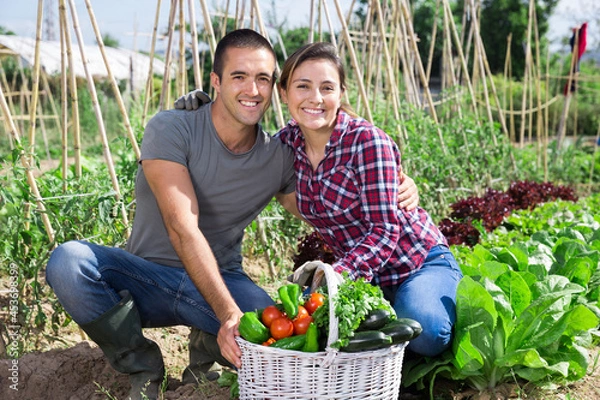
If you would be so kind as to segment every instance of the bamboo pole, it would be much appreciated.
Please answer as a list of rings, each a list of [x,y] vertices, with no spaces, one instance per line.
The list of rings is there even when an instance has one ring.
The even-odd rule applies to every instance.
[[[67,56],[69,68],[72,120],[73,134],[73,148],[75,163],[75,176],[79,179],[82,175],[81,152],[80,122],[78,104],[78,95],[76,78],[71,43],[70,28],[67,16],[66,5],[65,0],[59,0],[59,13],[61,21],[65,21],[61,24],[64,27],[65,41],[67,52]],[[51,104],[53,104],[51,93],[50,95]],[[45,79],[45,84],[48,84],[47,79]]]
[[[205,30],[208,35],[208,39],[211,55],[214,60],[214,56],[216,48],[216,41],[211,19],[207,4],[205,0],[200,0],[201,5],[204,19]]]
[[[108,75],[108,79],[111,85],[114,95],[122,116],[124,125],[133,150],[137,160],[139,160],[140,156],[140,150],[128,116],[128,112],[126,108],[117,83],[116,79],[113,74],[108,57],[106,54],[104,43],[92,8],[90,0],[85,0],[86,6],[95,35],[97,44],[102,56],[106,69]],[[84,54],[83,48],[81,48],[82,60],[84,60]],[[75,12],[72,8],[72,15],[75,16]],[[87,62],[84,62],[84,66],[86,66]]]
[[[400,5],[405,18],[406,24],[408,30],[409,38],[412,44],[414,57],[416,58],[416,63],[419,74],[425,95],[430,108],[430,113],[436,125],[436,128],[440,142],[441,147],[444,155],[447,155],[447,149],[443,139],[437,115],[429,87],[429,83],[426,79],[425,74],[416,42],[416,36],[413,30],[411,21],[406,2],[402,0]]]
[[[59,10],[60,30],[61,62],[61,100],[62,104],[61,111],[62,122],[61,137],[61,167],[63,192],[67,192],[68,187],[67,183],[68,173],[68,93],[67,72],[68,68],[66,34],[65,21]]]
[[[436,6],[434,14],[433,23],[430,46],[428,54],[426,73],[426,78],[428,82],[430,79],[432,64],[433,56],[437,34],[437,22],[440,4],[440,0],[436,0]]]
[[[168,40],[167,48],[165,58],[165,64],[163,76],[162,89],[160,95],[159,106],[159,110],[164,110],[168,91],[170,86],[170,75],[171,65],[172,47],[173,41],[175,20],[176,6],[176,0],[171,0],[169,19]],[[212,30],[212,24],[210,29]]]
[[[25,109],[29,109],[31,98],[31,96],[26,96],[25,93],[21,93],[19,99],[20,105],[20,109],[23,110],[23,114],[25,114]],[[19,75],[21,76],[22,82],[23,87],[29,87],[29,80],[26,75],[24,71],[23,63],[21,58],[19,58],[18,61]],[[21,125],[20,129],[23,133],[25,130],[25,124],[26,120],[21,120]],[[32,93],[29,90],[28,93]]]
[[[153,91],[153,65],[158,26],[159,22],[160,12],[161,0],[157,0],[157,5],[152,35],[150,52],[149,57],[149,66],[146,84],[145,89],[144,100],[144,104],[143,111],[141,119],[141,125],[145,127],[145,122],[148,111],[149,106]]]
[[[411,56],[411,51],[408,42],[409,41],[406,21],[403,15],[400,15],[398,27],[400,31],[399,37],[402,39],[400,43],[399,50],[400,51],[399,56],[401,61],[403,74],[403,80],[405,85],[406,93],[405,97],[409,103],[414,104],[419,108],[421,108],[421,103],[418,94],[418,90],[414,75],[413,67],[414,63]]]
[[[449,5],[448,0],[441,0],[445,10],[449,16],[448,19],[451,28],[451,32],[454,39],[457,52],[458,52],[461,63],[464,78],[465,78],[471,100],[472,105],[476,120],[480,119],[479,118],[477,108],[476,99],[471,81],[469,77],[467,64],[463,53],[460,39],[459,39],[457,30],[453,19],[451,10]]]
[[[272,94],[273,100],[273,104],[275,112],[277,122],[281,128],[285,125],[281,103],[278,90],[273,90]],[[257,0],[252,0],[253,8],[256,15],[257,20],[260,31],[261,34],[270,41],[268,34],[264,25]],[[279,67],[276,62],[276,72],[279,76]]]
[[[188,92],[186,82],[187,71],[186,71],[185,48],[185,35],[187,31],[185,24],[184,0],[179,0],[179,28],[178,35],[179,39],[178,64],[178,68],[176,78],[177,85],[176,86],[178,89],[177,93],[177,97],[184,95]]]
[[[535,59],[536,73],[536,88],[537,106],[541,109],[542,98],[541,87],[541,65],[540,44],[539,31],[536,8],[534,7],[533,11],[534,15],[534,32],[536,55]],[[536,140],[538,147],[538,155],[539,163],[543,165],[543,160],[544,156],[547,152],[543,139],[543,116],[542,112],[536,113]]]
[[[226,0],[225,10],[224,12],[223,19],[221,24],[221,28],[220,37],[224,37],[227,32],[226,33],[227,29],[228,14],[230,2],[229,0]],[[194,0],[189,0],[192,1]]]
[[[571,93],[571,87],[573,80],[574,76],[576,76],[576,68],[578,52],[579,42],[579,36],[577,33],[575,36],[575,40],[571,54],[571,59],[569,73],[569,77],[567,81],[566,91],[565,96],[565,100],[561,116],[559,123],[557,134],[557,152],[561,149],[564,138],[566,131],[566,124],[568,117],[568,113],[572,96]],[[555,155],[555,160],[557,159],[557,155]]]
[[[366,61],[365,76],[365,89],[367,93],[377,90],[377,86],[373,85],[374,77],[376,74],[376,69],[375,69],[377,53],[373,49],[376,45],[379,49],[379,42],[373,32],[374,20],[375,16],[373,12],[373,7],[369,6],[367,10],[367,15],[360,38],[362,38],[362,50],[363,57]],[[376,97],[374,94],[372,97],[371,109],[374,110],[376,106]]]
[[[504,78],[505,82],[508,82],[508,93],[509,109],[511,113],[509,121],[509,138],[511,142],[515,142],[515,121],[513,112],[514,110],[513,87],[512,74],[511,53],[512,33],[510,33],[507,38],[507,49],[505,59],[505,63]],[[504,96],[506,99],[506,88],[504,92]],[[504,107],[506,107],[506,100],[504,100]]]
[[[373,123],[373,118],[369,104],[364,84],[362,72],[359,65],[353,45],[351,39],[346,21],[344,18],[342,10],[338,0],[334,0],[339,19],[342,25],[342,32],[344,36],[348,50],[350,54],[351,62],[354,68],[357,78],[357,82],[360,96],[365,104],[366,119]]]
[[[308,43],[313,43],[314,41],[314,18],[315,0],[310,0],[309,24]],[[253,2],[257,8],[258,4],[253,0]]]
[[[451,33],[450,28],[449,18],[453,17],[448,15],[444,10],[443,22],[444,26],[444,42],[445,56],[447,61],[443,65],[449,65],[449,71],[445,74],[449,79],[449,83],[454,90],[459,86],[457,79],[454,65],[455,61],[452,52],[452,37]],[[455,105],[451,108],[457,113],[459,119],[463,119],[462,111],[462,107]],[[461,130],[463,137],[464,142],[467,143],[466,132],[463,130]],[[466,146],[468,154],[469,154],[468,146],[467,148]]]
[[[4,84],[7,89],[12,88],[8,81],[1,62],[0,64],[0,84]],[[16,111],[15,106],[12,99],[12,95],[7,95],[8,103],[8,108],[12,115],[16,115]],[[13,138],[9,133],[9,127],[4,120],[5,130],[9,139],[10,149],[13,150],[14,148]]]
[[[44,120],[45,121],[42,108],[41,107],[37,107],[37,118],[39,121],[39,126],[42,134],[42,138],[44,143],[44,148],[46,152],[46,156],[47,160],[51,160],[51,156],[50,154],[48,138],[45,124]]]
[[[534,0],[529,0],[529,14],[527,31],[526,38],[525,61],[525,68],[523,82],[522,104],[521,106],[523,115],[525,115],[524,111],[526,108],[526,98],[529,82],[529,74],[531,60],[530,56],[531,52],[531,44],[532,16],[532,9],[534,6]],[[525,122],[524,117],[521,121],[520,138],[520,147],[524,147],[525,135]]]
[[[73,21],[73,28],[77,37],[82,60],[92,101],[92,106],[94,110],[102,143],[103,151],[116,199],[120,206],[123,223],[126,228],[126,238],[130,233],[130,229],[127,216],[120,192],[119,183],[115,172],[114,165],[109,145],[101,110],[99,106],[97,94],[92,75],[89,71],[87,59],[85,55],[84,42],[79,23],[74,0],[69,0],[69,4],[71,12],[71,16]]]
[[[338,46],[331,17],[328,9],[327,2],[328,1],[324,0],[322,2],[323,8],[329,28],[330,32],[330,38],[333,45],[337,48]]]
[[[38,0],[38,5],[35,46],[33,75],[32,88],[32,94],[30,103],[29,145],[29,154],[30,160],[32,163],[35,156],[35,136],[37,112],[37,106],[39,94],[40,64],[40,45],[42,33],[43,9],[43,0]]]
[[[188,0],[188,5],[191,37],[193,69],[194,77],[194,87],[198,89],[202,89],[203,87],[202,76],[200,72],[199,58],[198,45],[198,36],[196,24],[195,11],[194,4],[194,0]],[[226,24],[226,18],[225,20],[225,26]]]
[[[392,66],[392,62],[386,39],[384,21],[384,16],[379,2],[374,0],[378,17],[379,32],[381,37],[381,43],[384,51],[384,55],[386,70],[388,76],[388,80],[391,91],[390,95],[391,97],[395,121],[400,121],[399,104],[398,100],[399,96],[396,85],[394,85],[395,80],[395,75]],[[400,134],[400,129],[396,123],[396,129]]]
[[[543,155],[544,179],[546,182],[548,179],[548,144],[549,122],[549,108],[544,109],[544,119],[545,123],[543,137],[544,142],[543,146],[544,150]],[[545,101],[547,102],[549,98],[549,87],[550,89],[549,78],[550,52],[546,49],[546,80]]]
[[[49,242],[53,243],[55,239],[55,234],[50,221],[40,193],[28,159],[21,149],[20,157],[21,163],[25,171],[27,182],[32,192],[46,232],[48,236]],[[6,123],[9,128],[9,133],[18,147],[21,148],[21,144],[20,135],[18,130],[12,119],[10,110],[6,101],[2,87],[0,84],[0,107],[6,119]]]
[[[392,28],[393,26],[391,45],[391,53],[393,56],[394,70],[399,70],[401,62],[400,46],[401,24],[400,22],[402,18],[400,10],[396,3],[393,3],[393,19]],[[403,113],[400,111],[400,119],[399,123],[401,131],[401,140],[397,141],[401,151],[403,151],[403,147],[408,146],[408,134]],[[397,75],[396,81],[390,83],[390,84],[400,88],[401,77]],[[402,41],[405,41],[403,37]],[[399,101],[401,103],[400,98]]]

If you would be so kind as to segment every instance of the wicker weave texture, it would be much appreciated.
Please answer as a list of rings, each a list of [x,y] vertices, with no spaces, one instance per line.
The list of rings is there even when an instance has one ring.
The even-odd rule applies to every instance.
[[[401,376],[401,372],[405,343],[374,351],[354,353],[336,353],[329,367],[322,366],[328,356],[328,352],[310,353],[277,349],[251,343],[239,338],[238,342],[242,351],[242,367],[238,372],[238,381],[240,389],[240,399],[312,399],[316,400],[331,399],[348,399],[394,400],[398,398]]]
[[[251,343],[238,336],[236,339],[242,351],[242,366],[238,371],[238,380],[240,391],[240,399],[286,399],[309,399],[320,400],[333,399],[348,400],[353,399],[394,400],[398,398],[405,343],[377,350],[353,353],[340,352],[329,347],[324,352],[312,353],[278,349]],[[324,270],[330,296],[337,291],[338,280],[328,264],[319,263],[319,268]],[[328,345],[337,340],[338,322],[331,307]]]

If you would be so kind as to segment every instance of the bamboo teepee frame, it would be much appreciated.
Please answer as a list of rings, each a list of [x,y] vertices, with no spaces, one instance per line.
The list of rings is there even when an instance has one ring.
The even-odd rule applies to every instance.
[[[548,72],[543,76],[534,0],[529,0],[529,21],[527,32],[525,78],[521,110],[515,110],[512,102],[506,105],[506,91],[500,97],[494,85],[481,36],[478,15],[479,0],[463,0],[470,17],[463,13],[462,30],[458,28],[448,0],[437,0],[432,33],[432,43],[426,60],[420,59],[419,39],[415,32],[411,7],[407,0],[383,2],[373,0],[368,3],[365,22],[361,27],[352,18],[353,1],[349,9],[343,9],[339,0],[311,0],[309,40],[330,40],[349,61],[348,73],[356,84],[356,107],[366,119],[373,121],[377,106],[376,98],[385,97],[391,118],[395,121],[399,145],[405,146],[407,138],[404,121],[411,117],[403,107],[407,102],[428,112],[436,124],[442,119],[463,117],[464,107],[468,106],[478,120],[481,113],[489,124],[500,122],[503,132],[515,139],[515,115],[521,115],[520,144],[524,145],[526,127],[531,133],[535,120],[541,161],[547,169],[547,133],[550,126],[548,108],[559,96],[541,98],[540,84],[543,78],[549,86]],[[68,153],[73,152],[77,178],[82,175],[81,158],[80,117],[78,111],[78,98],[71,38],[74,33],[83,60],[85,56],[79,16],[72,0],[59,0],[58,11],[62,48],[62,67],[60,93],[62,114],[59,118],[46,75],[40,68],[40,43],[42,35],[42,20],[43,0],[38,0],[35,55],[31,82],[24,80],[27,86],[17,91],[0,67],[0,101],[3,125],[9,133],[11,144],[22,144],[20,132],[28,131],[27,144],[33,150],[38,130],[45,133],[44,121],[47,117],[38,106],[38,99],[44,94],[50,101],[54,115],[50,116],[60,127],[63,150],[61,160],[63,177],[67,177]],[[153,113],[169,107],[172,101],[172,80],[177,82],[177,96],[189,90],[184,54],[188,47],[192,54],[193,87],[204,88],[207,84],[202,78],[198,39],[208,42],[212,59],[218,38],[223,36],[228,19],[233,19],[235,28],[250,27],[268,37],[269,33],[263,20],[260,3],[256,0],[235,0],[235,13],[229,16],[230,0],[221,0],[225,4],[221,27],[213,30],[213,21],[217,21],[206,0],[169,0],[169,8],[167,41],[162,87],[159,94],[154,88],[152,62],[155,58],[162,0],[157,0],[149,55],[151,62],[143,92],[142,127]],[[134,156],[139,159],[140,151],[129,118],[129,110],[111,70],[111,60],[107,57],[101,33],[102,25],[96,20],[91,0],[85,0],[88,17],[84,22],[92,27],[123,122],[124,130]],[[122,198],[94,80],[84,62],[89,91],[102,145],[103,153],[124,226],[129,228],[129,219]],[[450,96],[444,94],[435,102],[430,86],[434,43],[440,39],[443,43],[442,89],[456,93]],[[53,241],[54,233],[32,174],[33,156],[31,152],[22,158],[30,187],[49,239]],[[285,122],[277,91],[273,91],[273,106],[276,124],[280,126]],[[454,111],[445,115],[437,115],[441,103],[449,103]],[[442,151],[448,151],[438,125],[438,137]],[[189,46],[182,28],[190,24]],[[507,53],[506,76],[513,74],[509,69],[511,53]],[[26,117],[17,116],[16,109],[29,110]],[[152,99],[159,95],[158,107],[152,110]],[[204,22],[200,38],[196,20]],[[325,36],[323,27],[326,22],[330,34]],[[567,79],[586,79],[572,74]],[[338,34],[333,31],[336,23],[340,26]],[[334,7],[337,20],[329,11]],[[534,92],[537,102],[532,105]],[[174,54],[177,47],[179,60]]]

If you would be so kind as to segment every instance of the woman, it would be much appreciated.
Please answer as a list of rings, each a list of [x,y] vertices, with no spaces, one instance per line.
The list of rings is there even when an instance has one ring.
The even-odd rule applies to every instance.
[[[398,316],[412,318],[420,322],[423,327],[422,335],[410,342],[408,349],[425,356],[435,356],[448,348],[451,342],[452,327],[456,319],[455,310],[456,287],[462,275],[445,239],[424,210],[419,208],[408,211],[397,206],[398,171],[401,167],[399,150],[391,138],[367,121],[356,116],[341,102],[345,88],[345,71],[333,44],[320,42],[303,46],[285,61],[278,86],[283,100],[293,119],[276,135],[295,150],[296,199],[286,198],[286,202],[296,202],[300,215],[316,229],[336,255],[337,261],[332,265],[336,272],[347,272],[352,279],[361,277],[381,287],[386,297],[392,304]]]

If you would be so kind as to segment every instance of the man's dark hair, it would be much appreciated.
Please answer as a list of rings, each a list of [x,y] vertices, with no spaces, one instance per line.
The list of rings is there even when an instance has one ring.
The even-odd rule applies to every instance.
[[[276,60],[276,55],[273,48],[267,39],[255,31],[250,29],[239,29],[231,32],[224,36],[219,42],[216,47],[213,66],[213,70],[221,80],[224,66],[226,50],[229,48],[239,48],[262,49],[268,50],[273,56],[274,60]],[[275,82],[275,70],[273,73],[273,82]]]

